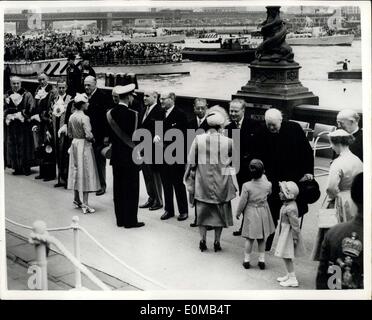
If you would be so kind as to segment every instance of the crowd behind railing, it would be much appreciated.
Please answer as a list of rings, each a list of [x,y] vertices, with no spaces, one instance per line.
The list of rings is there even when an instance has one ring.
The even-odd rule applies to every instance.
[[[87,56],[93,65],[112,64],[123,64],[128,63],[133,64],[150,63],[158,63],[174,61],[181,61],[181,49],[170,43],[131,43],[124,40],[115,42],[104,42],[100,44],[96,42],[85,44],[81,38],[76,38],[70,34],[63,34],[52,33],[30,38],[23,36],[15,36],[11,34],[5,34],[4,61],[31,61],[60,58],[64,58],[71,54],[78,55],[82,57]]]

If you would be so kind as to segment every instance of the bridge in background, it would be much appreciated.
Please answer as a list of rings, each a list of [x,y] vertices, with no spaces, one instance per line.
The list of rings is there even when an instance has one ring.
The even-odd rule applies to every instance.
[[[202,23],[206,20],[211,19],[228,19],[233,24],[234,20],[242,21],[246,21],[247,25],[255,25],[266,16],[266,12],[254,11],[250,12],[246,11],[236,12],[194,12],[191,10],[166,10],[162,11],[145,11],[141,12],[137,11],[107,12],[79,12],[57,13],[41,13],[41,22],[45,22],[45,29],[52,28],[53,22],[62,21],[97,21],[97,28],[104,34],[112,32],[112,21],[121,21],[123,26],[134,25],[135,19],[152,19],[159,25],[187,26],[187,21],[198,20]],[[30,29],[30,21],[37,19],[35,13],[23,9],[22,13],[13,14],[7,13],[4,16],[4,22],[15,22],[17,35]],[[194,26],[190,23],[189,27]]]

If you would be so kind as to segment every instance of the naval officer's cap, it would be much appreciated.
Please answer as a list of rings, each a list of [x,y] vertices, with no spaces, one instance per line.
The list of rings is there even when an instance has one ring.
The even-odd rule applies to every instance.
[[[130,93],[133,95],[137,95],[136,94],[134,90],[135,90],[135,84],[127,84],[129,85],[121,86],[115,86],[113,89],[113,93],[119,95],[124,95]]]

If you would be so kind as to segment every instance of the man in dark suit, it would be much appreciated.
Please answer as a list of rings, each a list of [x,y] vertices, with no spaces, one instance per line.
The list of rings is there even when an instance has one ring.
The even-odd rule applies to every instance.
[[[194,115],[190,121],[188,122],[187,129],[192,129],[196,131],[200,129],[204,131],[200,132],[203,133],[207,131],[209,127],[207,122],[206,119],[206,114],[208,106],[207,101],[205,98],[196,98],[194,101]],[[190,224],[190,227],[197,227],[196,223],[197,219],[196,210],[195,211],[195,217],[194,222]]]
[[[183,146],[184,152],[181,163],[168,164],[169,160],[165,157],[164,162],[161,166],[161,178],[164,190],[165,210],[164,214],[161,217],[162,221],[168,219],[174,216],[174,207],[173,198],[175,192],[179,213],[178,220],[181,221],[188,219],[188,206],[186,190],[183,182],[183,178],[185,170],[186,150],[186,141]],[[154,138],[154,142],[159,145],[163,145],[163,151],[165,151],[168,146],[173,143],[170,141],[165,141],[164,138],[168,130],[173,129],[179,129],[185,138],[185,134],[187,125],[186,115],[175,106],[175,93],[170,93],[168,94],[162,94],[160,99],[161,104],[165,111],[165,115],[163,121],[163,129],[164,135],[163,140],[158,134]],[[167,156],[166,152],[162,153]]]
[[[202,129],[207,132],[209,126],[208,125],[206,119],[206,112],[208,107],[207,102],[207,100],[203,98],[196,98],[194,101],[194,115],[190,121],[188,123],[187,128],[196,130],[198,129]]]
[[[138,211],[139,191],[139,166],[133,162],[132,153],[134,145],[132,139],[133,132],[137,129],[138,119],[138,112],[130,108],[133,98],[135,86],[131,84],[124,86],[118,86],[114,87],[112,94],[119,102],[106,114],[109,125],[109,134],[112,147],[110,164],[112,165],[113,175],[113,182],[114,204],[117,226],[128,228],[136,228],[144,226],[144,222],[138,222],[137,215]],[[112,119],[110,122],[110,115]]]
[[[103,195],[106,191],[106,158],[100,153],[104,145],[104,139],[107,135],[107,126],[106,117],[107,107],[108,103],[105,100],[102,92],[97,87],[96,79],[91,76],[87,76],[84,81],[84,85],[85,91],[88,96],[89,101],[89,105],[88,109],[85,113],[89,116],[92,128],[92,132],[95,140],[93,146],[99,177],[102,189],[97,192],[96,195]]]
[[[359,173],[354,179],[351,188],[351,197],[358,209],[356,216],[349,222],[339,224],[330,229],[326,234],[321,247],[320,258],[316,280],[316,289],[334,289],[329,285],[335,285],[335,281],[332,281],[331,277],[338,274],[333,273],[329,274],[328,271],[330,266],[339,267],[342,271],[340,284],[342,289],[361,289],[364,287],[363,280],[363,194],[363,173]]]
[[[360,118],[359,114],[355,111],[350,109],[344,109],[339,112],[337,116],[337,122],[338,126],[346,131],[351,134],[352,134],[355,139],[354,143],[350,147],[350,151],[358,157],[363,163],[363,133],[361,128],[359,128],[359,122]]]
[[[268,179],[272,184],[272,193],[268,199],[268,201],[275,226],[277,225],[279,217],[279,213],[282,203],[279,197],[279,181],[292,181],[296,183],[300,181],[313,180],[314,165],[314,161],[312,149],[300,125],[294,122],[288,121],[283,121],[282,115],[279,110],[273,108],[266,111],[265,116],[265,125],[256,133],[255,154],[255,158],[259,159],[264,163],[265,173]],[[303,198],[297,197],[297,203],[300,217],[308,211],[308,207]],[[272,235],[267,239],[266,246],[266,251],[270,251],[274,235]]]
[[[154,152],[155,152],[153,144],[151,146],[151,153],[152,157],[150,159],[146,159],[142,167],[142,171],[144,178],[147,192],[149,197],[146,203],[140,205],[140,208],[149,208],[149,210],[157,210],[163,207],[162,190],[162,186],[160,174],[160,167],[155,162]],[[162,121],[164,117],[164,111],[159,103],[157,103],[158,95],[155,91],[146,91],[144,94],[144,101],[145,109],[140,114],[138,127],[150,131],[152,139],[155,135],[155,121]],[[145,152],[142,156],[146,156]]]
[[[235,99],[230,102],[229,109],[229,113],[231,122],[225,128],[227,135],[234,140],[234,148],[240,148],[240,159],[239,157],[240,167],[237,176],[237,180],[239,187],[239,192],[241,192],[243,184],[251,179],[249,168],[249,163],[253,158],[252,154],[254,145],[254,137],[257,131],[258,125],[256,121],[252,120],[246,111],[246,104],[244,100],[240,99]],[[239,230],[232,233],[236,236],[242,235],[241,234],[243,219]],[[238,135],[233,135],[234,130],[238,130]]]
[[[84,89],[82,85],[81,78],[82,78],[81,73],[79,67],[75,65],[75,55],[73,54],[69,54],[67,60],[67,62],[68,66],[66,70],[67,78],[67,85],[68,89],[67,94],[68,94],[72,97],[74,97],[77,92],[82,92]]]

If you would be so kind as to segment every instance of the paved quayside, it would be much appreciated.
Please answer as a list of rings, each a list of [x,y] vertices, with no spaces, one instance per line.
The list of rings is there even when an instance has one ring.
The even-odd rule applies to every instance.
[[[126,229],[116,227],[113,209],[113,201],[111,168],[107,167],[108,192],[102,197],[90,196],[90,203],[97,211],[92,215],[84,215],[78,210],[72,207],[72,191],[52,187],[55,182],[43,182],[33,179],[36,173],[28,177],[11,175],[11,170],[5,170],[5,199],[6,217],[22,224],[32,225],[35,220],[44,220],[49,228],[71,225],[72,216],[79,215],[80,224],[84,227],[109,250],[123,261],[146,276],[159,282],[168,289],[179,290],[238,290],[281,289],[275,279],[284,272],[283,262],[271,253],[266,256],[267,269],[263,272],[255,266],[256,262],[252,261],[254,267],[246,271],[242,266],[244,238],[232,236],[232,232],[238,228],[241,222],[234,219],[234,227],[224,229],[221,242],[222,252],[213,253],[213,234],[209,232],[207,252],[201,253],[198,248],[199,238],[198,228],[190,228],[189,224],[193,221],[193,209],[190,209],[191,216],[186,221],[180,222],[174,218],[166,221],[160,221],[162,210],[154,211],[139,208],[139,220],[146,223],[145,227],[137,229]],[[158,286],[144,279],[125,268],[106,254],[82,233],[80,238],[82,263],[131,285],[142,290],[159,290]],[[314,289],[317,264],[306,257],[295,262],[297,276],[300,282],[300,289]],[[316,233],[316,214],[323,197],[318,202],[310,206],[310,212],[304,217],[303,234],[309,257]],[[71,230],[51,233],[58,239],[73,253],[73,238]],[[31,231],[6,223],[7,230],[27,238]],[[141,186],[140,203],[146,201],[147,197],[143,180],[141,175]],[[318,180],[323,195],[327,178],[321,176]],[[29,245],[27,255],[34,256],[34,249]],[[317,159],[317,162],[330,162],[324,159]],[[238,198],[232,202],[235,210]],[[12,261],[8,259],[8,270]],[[122,288],[128,291],[128,285]],[[255,254],[252,259],[258,259]],[[10,248],[8,254],[12,256]],[[71,265],[65,268],[72,269]]]

